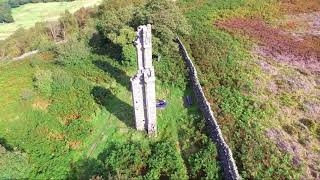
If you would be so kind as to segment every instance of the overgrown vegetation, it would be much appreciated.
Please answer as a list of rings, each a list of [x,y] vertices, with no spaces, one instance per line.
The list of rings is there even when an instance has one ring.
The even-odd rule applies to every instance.
[[[7,144],[6,140],[2,138],[0,138],[0,177],[7,179],[21,178],[25,177],[25,174],[28,174],[30,170],[29,165],[27,161],[27,155],[23,153],[18,151],[11,146],[12,145]]]
[[[185,179],[189,177],[196,178],[204,177],[213,178],[221,178],[219,163],[216,161],[217,153],[214,145],[206,134],[203,121],[196,106],[184,108],[182,97],[192,94],[186,84],[184,73],[175,74],[184,70],[183,61],[179,55],[178,50],[172,40],[179,26],[160,20],[158,16],[163,10],[167,11],[168,18],[173,18],[177,23],[184,22],[187,28],[187,23],[178,7],[170,1],[150,1],[141,6],[132,6],[132,2],[111,0],[105,2],[97,11],[90,9],[77,11],[74,16],[67,13],[52,27],[44,23],[39,24],[32,30],[21,30],[21,34],[11,37],[1,50],[7,51],[21,42],[20,48],[16,55],[41,46],[40,54],[23,61],[1,66],[1,72],[0,85],[5,95],[0,101],[8,103],[0,113],[7,112],[5,116],[0,117],[0,135],[6,138],[16,149],[25,153],[32,167],[29,171],[25,172],[23,177],[43,179],[47,178],[70,179],[99,177],[106,178],[147,178],[151,179],[170,178]],[[158,112],[158,138],[147,138],[146,134],[133,129],[133,118],[129,87],[129,79],[136,70],[132,40],[134,32],[138,25],[150,22],[155,21],[155,42],[158,46],[155,52],[155,59],[161,53],[161,62],[155,62],[159,79],[157,86],[158,97],[165,99],[170,103],[167,109]],[[117,23],[112,19],[102,19],[106,16],[123,17],[117,13],[128,10],[126,6],[120,7],[111,14],[104,15],[111,7],[116,8],[118,3],[127,4],[136,10],[131,14],[132,18],[137,17],[136,13],[140,14],[141,20],[128,22],[117,21],[124,28],[108,30],[108,24]],[[14,86],[6,87],[13,77],[15,81]],[[22,33],[30,32],[30,36],[23,38]],[[68,41],[57,45],[54,41]],[[53,27],[56,32],[56,39],[52,33]],[[15,54],[10,51],[6,56]],[[187,30],[181,34],[187,34]],[[124,157],[120,161],[119,156]],[[148,8],[148,12],[143,11]]]

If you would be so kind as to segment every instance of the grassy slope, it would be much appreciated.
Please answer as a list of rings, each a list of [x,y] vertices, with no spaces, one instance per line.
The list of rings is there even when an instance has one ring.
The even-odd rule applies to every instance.
[[[2,107],[0,111],[1,117],[0,115],[0,120],[2,123],[6,123],[8,121],[12,121],[16,118],[17,112],[18,112],[24,109],[25,108],[22,108],[24,104],[19,102],[20,96],[23,92],[32,89],[32,78],[31,80],[32,74],[31,67],[24,63],[18,63],[9,65],[8,67],[0,67],[1,69],[0,85],[2,88],[1,93],[0,102],[2,102]],[[11,68],[17,70],[13,71],[10,71]]]
[[[74,12],[82,7],[88,7],[99,4],[103,0],[77,0],[72,2],[60,2],[40,3],[28,4],[12,9],[12,14],[15,21],[14,23],[6,24],[0,24],[0,40],[4,39],[11,35],[15,31],[19,28],[29,28],[33,26],[36,22],[57,20],[61,13],[63,13],[67,10],[73,13]]]
[[[0,136],[6,139],[8,143],[18,147],[26,152],[30,159],[29,163],[33,166],[32,172],[24,177],[45,178],[62,178],[69,175],[70,168],[69,163],[88,158],[96,158],[105,150],[106,144],[113,142],[120,142],[127,143],[132,141],[142,143],[149,143],[144,133],[136,132],[133,127],[133,123],[131,100],[131,94],[124,83],[119,80],[119,76],[129,77],[134,73],[134,69],[121,67],[112,59],[104,57],[96,57],[103,62],[110,64],[110,69],[100,69],[91,63],[87,65],[87,70],[83,73],[81,69],[63,69],[62,71],[75,79],[79,77],[83,80],[81,87],[73,91],[62,90],[49,99],[32,87],[33,75],[40,69],[54,72],[61,71],[61,67],[43,59],[41,54],[26,60],[9,64],[1,64],[0,69],[2,75],[0,79],[0,94],[3,94],[0,99],[1,108],[0,113]],[[194,142],[203,139],[203,132],[195,127],[203,127],[192,123],[202,124],[202,120],[198,119],[195,123],[187,116],[199,114],[196,106],[188,109],[183,107],[183,98],[186,94],[191,95],[191,91],[173,87],[161,85],[161,81],[157,83],[158,98],[166,99],[169,103],[167,109],[158,112],[158,123],[159,133],[157,138],[150,141],[167,140],[173,140],[177,144],[180,161],[186,161],[188,157],[202,148]],[[66,111],[71,112],[76,107],[86,109],[85,104],[93,102],[92,92],[96,87],[111,92],[110,97],[106,98],[106,102],[100,105],[96,104],[96,110],[87,109],[84,113],[91,114],[89,121],[91,132],[86,136],[78,139],[68,132],[68,127],[64,126],[63,120],[65,116],[59,117]],[[70,143],[81,141],[81,145],[70,149]],[[114,74],[113,68],[121,69],[124,74]],[[79,90],[83,97],[74,98]],[[217,166],[214,161],[209,161],[213,166]],[[81,98],[89,98],[84,102]],[[219,177],[218,173],[210,172]],[[60,106],[65,108],[56,110]],[[214,150],[211,157],[215,157]]]

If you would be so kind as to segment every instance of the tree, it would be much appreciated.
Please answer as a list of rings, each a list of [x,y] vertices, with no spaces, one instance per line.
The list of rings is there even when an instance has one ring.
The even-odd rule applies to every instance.
[[[69,34],[69,35],[77,31],[78,29],[78,25],[76,17],[72,14],[69,12],[67,10],[59,20],[59,22],[60,32],[63,40],[65,40],[67,39],[66,35]]]
[[[127,61],[131,59],[134,55],[133,53],[134,49],[132,42],[135,38],[135,30],[139,25],[152,24],[153,34],[153,48],[155,56],[159,53],[170,54],[170,52],[175,46],[173,40],[176,35],[183,35],[188,33],[189,29],[187,22],[178,6],[173,2],[169,0],[150,0],[146,1],[140,0],[127,1],[121,0],[106,0],[98,10],[98,16],[97,29],[104,37],[114,44],[121,46],[122,50],[122,60]]]
[[[161,47],[161,49],[155,49],[155,52],[165,53],[165,54],[169,53],[168,51],[172,50],[175,45],[172,40],[178,35],[184,35],[189,33],[190,28],[187,21],[183,15],[182,12],[176,4],[169,0],[149,0],[146,4],[144,9],[140,10],[140,14],[138,12],[135,18],[137,22],[135,23],[144,24],[152,24],[153,32],[154,36],[158,39],[153,41],[157,43],[155,47]]]

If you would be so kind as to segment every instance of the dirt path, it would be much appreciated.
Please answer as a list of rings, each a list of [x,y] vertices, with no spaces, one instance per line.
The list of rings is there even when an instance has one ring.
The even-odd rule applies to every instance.
[[[9,63],[25,59],[26,58],[36,54],[40,52],[39,50],[32,50],[34,51],[30,51],[23,54],[17,57],[11,58],[10,59],[4,58],[0,58],[0,63],[2,62],[6,62]],[[62,44],[67,42],[67,40],[62,40],[64,41],[55,42],[56,45]]]

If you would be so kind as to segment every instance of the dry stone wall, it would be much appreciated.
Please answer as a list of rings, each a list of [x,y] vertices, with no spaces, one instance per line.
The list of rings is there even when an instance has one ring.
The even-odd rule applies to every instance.
[[[198,78],[196,69],[193,63],[188,54],[186,49],[178,37],[176,38],[177,42],[179,45],[180,50],[183,57],[188,68],[189,77],[190,79],[195,96],[206,121],[206,125],[209,131],[209,134],[211,138],[215,143],[217,147],[218,151],[218,155],[222,165],[224,179],[239,180],[240,176],[238,172],[237,167],[233,158],[232,153],[229,147],[226,143],[224,139],[220,128],[217,122],[211,109],[210,103],[207,100],[201,86]]]

